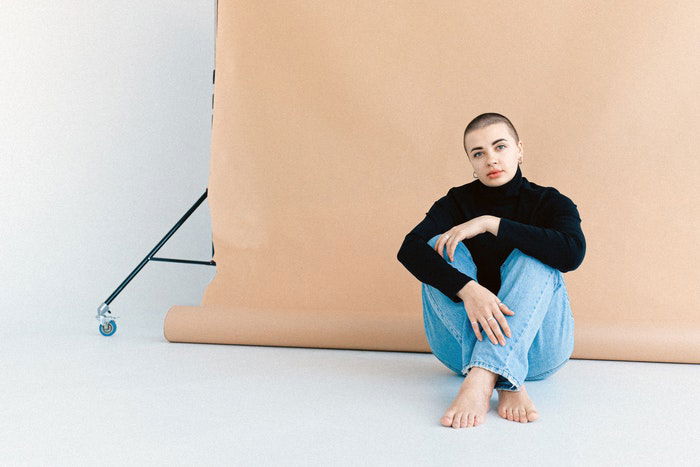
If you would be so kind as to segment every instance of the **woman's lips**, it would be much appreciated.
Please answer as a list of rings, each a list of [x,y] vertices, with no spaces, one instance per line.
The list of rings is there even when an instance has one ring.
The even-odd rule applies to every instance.
[[[488,175],[489,178],[495,178],[499,176],[503,173],[503,170],[497,172],[489,174]]]

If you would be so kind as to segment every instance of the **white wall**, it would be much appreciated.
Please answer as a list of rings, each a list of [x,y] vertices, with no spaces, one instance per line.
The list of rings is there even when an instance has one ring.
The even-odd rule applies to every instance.
[[[0,324],[16,321],[31,324],[34,317],[46,318],[34,324],[49,326],[57,320],[99,335],[95,310],[201,195],[208,183],[211,128],[212,71],[214,67],[216,0],[158,1],[154,0],[118,1],[75,0],[65,1],[3,1],[0,17],[0,182],[2,196],[0,234]],[[162,335],[162,318],[172,304],[199,304],[204,288],[216,271],[212,266],[150,262],[111,304],[119,329],[113,337],[142,327],[151,335]],[[212,259],[209,209],[206,200],[157,256],[204,260]]]

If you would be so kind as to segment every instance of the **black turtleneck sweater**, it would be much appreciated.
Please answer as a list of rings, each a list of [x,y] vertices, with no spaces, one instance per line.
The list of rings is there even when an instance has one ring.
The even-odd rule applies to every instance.
[[[433,237],[471,219],[484,215],[492,215],[501,218],[497,236],[487,232],[462,241],[470,251],[477,267],[477,282],[497,295],[501,285],[500,266],[515,248],[562,272],[574,270],[582,263],[585,253],[585,238],[580,226],[581,220],[576,206],[572,200],[554,188],[541,186],[526,180],[519,165],[513,178],[502,186],[490,187],[477,180],[464,185],[450,188],[445,196],[435,201],[423,220],[407,234],[397,254],[397,259],[420,281],[436,288],[456,303],[463,301],[456,295],[473,278],[459,271],[435,251],[427,242]]]

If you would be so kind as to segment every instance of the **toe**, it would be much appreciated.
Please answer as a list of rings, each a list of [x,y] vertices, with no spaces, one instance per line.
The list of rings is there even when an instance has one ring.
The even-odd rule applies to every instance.
[[[533,409],[527,411],[527,420],[531,422],[537,420],[539,417],[539,415],[537,411]]]
[[[521,408],[520,410],[519,408],[519,421],[522,423],[527,423],[528,421],[525,408]]]
[[[464,415],[460,412],[459,412],[454,415],[453,421],[451,426],[454,428],[458,428],[460,427],[461,417]]]
[[[475,426],[475,415],[470,413],[468,417],[468,422],[466,426],[468,427],[472,427]]]
[[[469,418],[465,415],[464,414],[461,418],[460,424],[460,428],[463,428],[469,426]]]
[[[440,420],[441,424],[444,426],[448,427],[452,425],[454,414],[454,412],[450,411],[448,411]]]
[[[506,418],[510,421],[514,421],[513,414],[513,410],[510,408],[509,407],[506,411]]]

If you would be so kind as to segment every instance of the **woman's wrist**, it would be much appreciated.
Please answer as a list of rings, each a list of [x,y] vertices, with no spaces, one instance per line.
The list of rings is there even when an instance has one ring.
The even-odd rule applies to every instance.
[[[472,279],[467,282],[463,288],[458,291],[456,295],[463,300],[466,295],[471,291],[474,286],[473,284],[477,284],[475,283],[477,282]]]
[[[484,232],[488,232],[495,236],[497,236],[501,218],[496,216],[486,215],[484,222]]]

